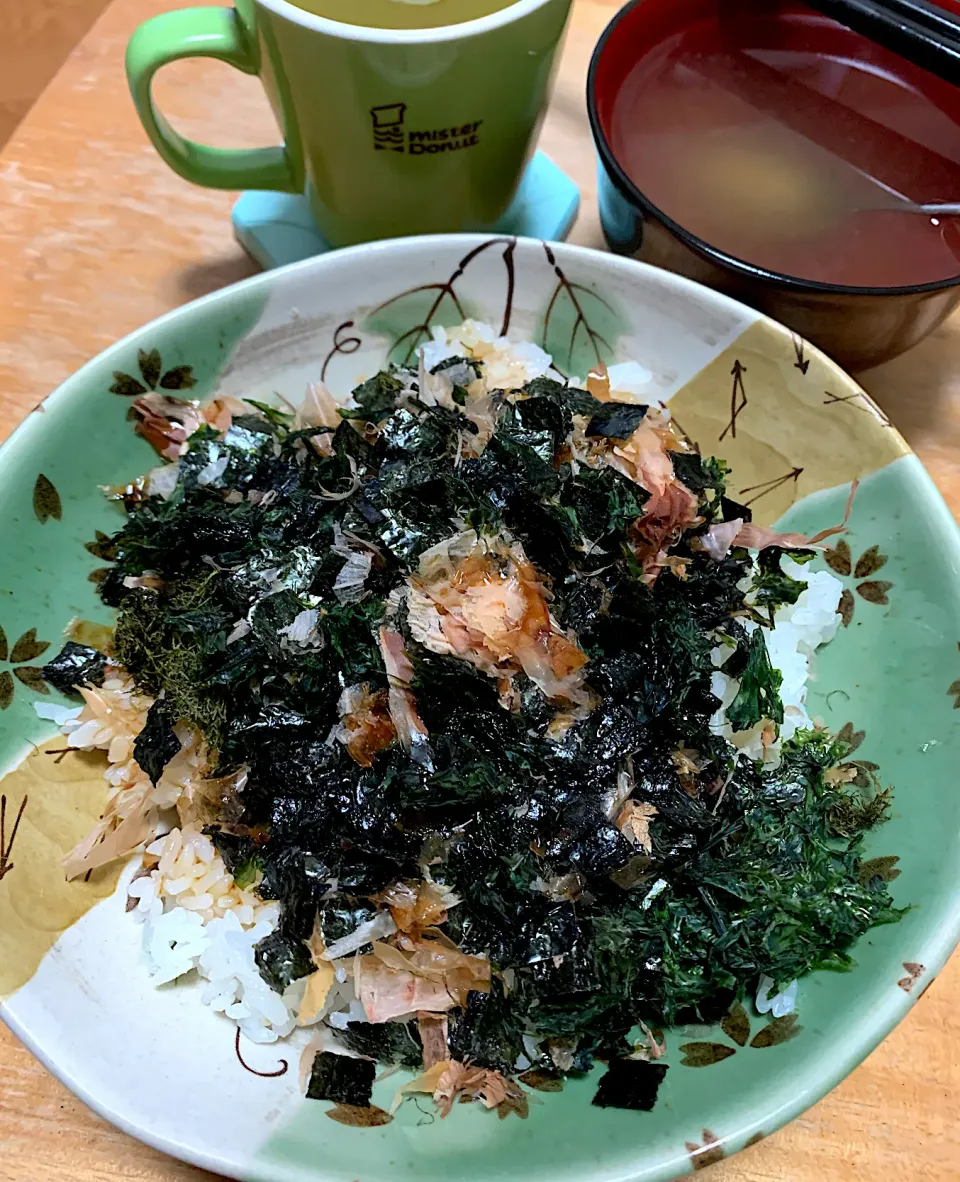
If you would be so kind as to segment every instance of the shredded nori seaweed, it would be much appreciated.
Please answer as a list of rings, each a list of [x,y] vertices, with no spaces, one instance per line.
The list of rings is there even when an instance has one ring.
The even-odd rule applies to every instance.
[[[651,1112],[655,1105],[659,1088],[667,1072],[668,1066],[639,1060],[616,1059],[611,1061],[605,1074],[601,1077],[597,1091],[592,1101],[593,1105],[600,1107],[613,1107]]]
[[[421,1068],[423,1055],[422,1045],[415,1022],[402,1022],[396,1021],[377,1024],[353,1021],[347,1024],[346,1029],[338,1032],[339,1041],[351,1051],[382,1063],[414,1069]]]
[[[330,1052],[318,1052],[314,1059],[306,1095],[311,1100],[325,1100],[361,1107],[369,1107],[372,1094],[372,1087],[376,1073],[375,1063],[369,1059],[360,1059]]]
[[[648,409],[646,405],[634,405],[612,402],[605,405],[603,410],[595,413],[587,426],[586,433],[588,437],[602,436],[620,439],[627,439],[639,425],[645,416]]]
[[[139,766],[149,777],[154,784],[159,781],[167,764],[180,749],[181,744],[174,731],[172,716],[165,701],[161,699],[154,702],[148,711],[145,724],[134,743],[134,757]]]
[[[855,778],[829,776],[851,749],[819,729],[786,741],[776,769],[743,758],[709,725],[720,704],[711,689],[715,648],[731,654],[723,669],[740,684],[727,716],[736,729],[783,721],[779,672],[771,665],[761,626],[779,606],[795,602],[805,584],[781,570],[782,551],[771,548],[756,560],[737,546],[718,563],[699,544],[710,524],[751,514],[725,496],[726,465],[680,447],[670,453],[677,476],[697,499],[697,517],[669,546],[680,565],[647,580],[633,548],[648,492],[605,463],[573,463],[569,444],[576,427],[594,450],[633,432],[648,408],[596,402],[586,391],[547,377],[529,383],[521,400],[495,393],[497,432],[479,454],[463,445],[477,434],[463,385],[454,388],[454,407],[426,406],[417,396],[416,372],[391,369],[362,384],[328,448],[315,449],[286,413],[264,408],[236,419],[222,439],[206,428],[190,438],[173,495],[131,503],[125,527],[95,545],[115,563],[100,592],[119,612],[114,651],[141,689],[159,699],[137,744],[137,757],[155,780],[173,752],[171,725],[182,720],[199,728],[219,758],[218,774],[250,769],[233,824],[207,828],[236,880],[283,904],[281,925],[255,951],[263,978],[280,991],[312,969],[305,943],[317,925],[328,947],[378,913],[378,891],[429,874],[459,896],[442,929],[463,951],[491,958],[492,987],[449,1012],[449,1053],[460,1061],[511,1075],[527,1062],[545,1078],[586,1072],[597,1055],[610,1061],[593,1103],[650,1110],[666,1067],[624,1058],[637,1022],[715,1021],[765,973],[782,985],[817,967],[847,968],[854,943],[873,925],[898,919],[884,874],[862,874],[864,833],[885,818],[890,798],[865,764]],[[504,708],[497,683],[464,660],[429,650],[415,640],[402,609],[391,617],[413,666],[412,694],[430,739],[431,767],[392,743],[362,767],[335,736],[342,691],[363,684],[372,695],[389,689],[377,631],[424,551],[467,527],[486,537],[517,538],[549,589],[551,615],[589,658],[584,673],[592,704],[554,737],[547,732],[558,710],[522,672],[513,677],[514,709]],[[317,1054],[308,1095],[348,1104],[369,1105],[374,1063],[419,1065],[421,1048],[415,1023],[351,1023],[336,1037],[367,1060]],[[621,832],[609,802],[626,775],[632,800],[656,809],[647,847],[639,848]],[[359,598],[345,603],[336,592],[346,540],[373,557]],[[53,684],[102,675],[97,658],[67,647],[46,673]],[[303,612],[317,616],[305,642],[288,637]],[[147,571],[157,589],[129,588],[123,580]],[[211,462],[227,457],[222,476],[201,481]],[[460,373],[460,358],[436,370]]]
[[[106,656],[93,648],[68,640],[58,655],[41,669],[43,677],[53,687],[66,694],[76,694],[77,687],[85,685],[101,686],[103,682],[106,668]]]
[[[307,950],[302,941],[285,933],[282,929],[278,929],[260,941],[255,950],[255,960],[261,976],[272,988],[281,993],[293,982],[313,971],[313,966]]]

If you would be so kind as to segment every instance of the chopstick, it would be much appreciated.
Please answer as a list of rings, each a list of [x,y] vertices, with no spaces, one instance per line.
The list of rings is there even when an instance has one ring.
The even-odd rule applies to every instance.
[[[876,43],[954,85],[960,83],[960,22],[943,9],[924,0],[806,0],[809,5],[847,27],[864,35]]]
[[[879,6],[885,7],[893,13],[922,27],[927,28],[932,34],[939,34],[956,41],[960,42],[960,17],[953,14],[939,5],[928,0],[878,0]]]

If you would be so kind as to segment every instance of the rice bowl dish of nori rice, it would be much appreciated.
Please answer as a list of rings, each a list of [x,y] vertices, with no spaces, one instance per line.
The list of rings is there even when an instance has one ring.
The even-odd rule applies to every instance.
[[[863,836],[885,820],[891,797],[875,765],[856,759],[852,727],[832,734],[805,705],[818,651],[838,628],[843,581],[811,562],[846,522],[811,537],[761,527],[728,490],[729,469],[688,439],[663,406],[646,403],[642,359],[565,378],[541,348],[470,321],[435,333],[410,366],[388,366],[339,400],[320,382],[293,408],[222,396],[202,405],[155,390],[134,401],[137,428],[165,461],[134,483],[108,492],[128,510],[122,529],[89,543],[105,564],[99,595],[118,614],[112,637],[99,649],[74,639],[43,670],[49,685],[83,696],[76,708],[37,704],[75,748],[108,753],[104,816],[65,861],[70,878],[137,854],[127,922],[142,924],[143,971],[159,988],[190,976],[203,982],[201,999],[254,1044],[302,1037],[302,1090],[347,1123],[385,1124],[391,1113],[371,1104],[373,1081],[396,1072],[396,1107],[419,1096],[443,1116],[460,1100],[523,1118],[535,1091],[553,1091],[602,1064],[593,1104],[646,1111],[655,1107],[670,1027],[727,1019],[750,1004],[789,1027],[798,1015],[798,981],[814,969],[850,965],[852,945],[873,926],[899,920],[885,880],[863,860]]]

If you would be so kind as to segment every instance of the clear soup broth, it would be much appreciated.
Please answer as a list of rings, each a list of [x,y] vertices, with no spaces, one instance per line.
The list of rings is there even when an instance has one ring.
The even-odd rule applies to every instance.
[[[813,13],[774,17],[733,5],[663,40],[628,72],[611,109],[609,136],[613,151],[630,179],[661,212],[713,247],[768,270],[817,281],[854,286],[901,286],[940,281],[960,274],[960,217],[934,219],[904,210],[904,198],[915,202],[960,201],[960,124],[938,104],[944,84]]]

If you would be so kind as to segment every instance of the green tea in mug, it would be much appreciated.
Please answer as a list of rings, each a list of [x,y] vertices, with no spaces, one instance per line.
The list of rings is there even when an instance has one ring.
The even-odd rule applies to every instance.
[[[347,24],[386,29],[426,29],[459,24],[486,16],[510,6],[516,0],[292,0],[297,7],[319,16]]]

